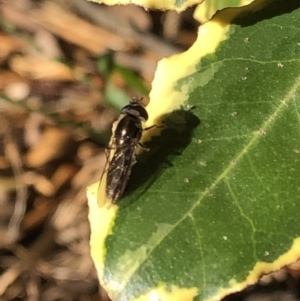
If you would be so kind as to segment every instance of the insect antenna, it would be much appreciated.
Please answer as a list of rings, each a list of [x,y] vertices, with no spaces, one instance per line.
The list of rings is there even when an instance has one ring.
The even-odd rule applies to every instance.
[[[130,102],[130,104],[139,104],[143,106],[144,106],[142,102],[143,101],[143,97],[138,97],[140,98],[134,97],[133,96]]]

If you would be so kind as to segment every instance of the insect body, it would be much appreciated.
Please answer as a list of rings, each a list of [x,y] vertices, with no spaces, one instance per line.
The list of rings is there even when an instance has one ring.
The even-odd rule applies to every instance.
[[[140,142],[143,130],[142,126],[142,122],[145,122],[148,118],[147,112],[143,105],[134,98],[130,103],[121,110],[121,117],[113,124],[113,132],[108,151],[108,156],[107,163],[101,178],[98,193],[98,205],[101,207],[107,203],[115,203],[119,200],[123,193],[127,184],[133,166],[136,162],[136,148],[140,145],[144,147]]]

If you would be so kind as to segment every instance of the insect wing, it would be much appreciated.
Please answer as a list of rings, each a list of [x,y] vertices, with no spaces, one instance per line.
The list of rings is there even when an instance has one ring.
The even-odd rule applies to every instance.
[[[116,128],[120,121],[124,116],[122,113],[118,120],[115,121],[112,126],[112,134],[113,132],[112,138],[111,138],[109,143],[109,147],[107,150],[107,160],[102,174],[100,180],[98,188],[97,198],[98,206],[102,207],[106,204],[110,204],[111,200],[106,193],[107,181],[107,174],[109,167],[110,162],[114,156],[116,149],[114,137],[114,135]]]
[[[130,145],[125,147],[119,148],[116,150],[112,159],[109,164],[106,180],[107,182],[107,188],[106,193],[113,203],[114,203],[120,198],[124,191],[126,186],[133,166],[136,161],[135,156],[135,146]]]
[[[107,177],[110,161],[113,156],[114,156],[115,150],[116,149],[110,148],[107,154],[107,160],[102,174],[100,180],[98,188],[97,197],[98,206],[101,207],[108,203],[108,204],[112,202],[111,201],[107,195],[106,193],[107,181]]]
[[[108,161],[105,166],[104,170],[100,179],[99,186],[98,185],[97,199],[98,205],[99,207],[103,207],[109,201],[107,198],[106,193],[106,189],[107,175]]]

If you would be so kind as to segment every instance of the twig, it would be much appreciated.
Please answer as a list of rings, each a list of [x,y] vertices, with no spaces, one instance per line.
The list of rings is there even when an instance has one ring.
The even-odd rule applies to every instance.
[[[90,19],[97,24],[106,28],[122,37],[136,41],[144,48],[158,53],[162,55],[162,57],[171,55],[182,51],[182,49],[171,45],[167,43],[161,39],[149,33],[145,32],[138,32],[130,23],[124,22],[119,18],[114,18],[113,14],[106,8],[96,4],[81,0],[75,0],[71,3],[77,11],[79,13]]]
[[[20,154],[16,143],[13,138],[13,133],[8,120],[2,114],[0,116],[3,126],[1,127],[5,134],[4,139],[4,143],[5,153],[11,165],[14,174],[16,186],[16,198],[15,202],[14,211],[10,220],[7,233],[7,238],[10,243],[14,242],[18,239],[20,231],[20,224],[24,216],[26,208],[27,187],[22,179],[23,172],[21,155]]]
[[[10,284],[11,285],[19,276],[23,270],[28,269],[29,271],[36,265],[36,261],[42,257],[51,250],[51,246],[54,246],[54,241],[55,231],[49,226],[42,236],[34,243],[30,249],[26,249],[18,245],[8,247],[16,254],[19,254],[20,261],[16,263],[9,269],[3,273],[0,277],[0,297],[4,294]]]

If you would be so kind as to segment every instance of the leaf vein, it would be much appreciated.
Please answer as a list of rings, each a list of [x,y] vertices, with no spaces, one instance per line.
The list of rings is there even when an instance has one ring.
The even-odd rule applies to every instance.
[[[257,253],[256,249],[255,240],[254,238],[256,230],[253,222],[252,219],[245,214],[236,196],[231,187],[229,182],[227,178],[225,178],[224,181],[227,187],[229,192],[231,195],[233,200],[241,215],[250,225],[252,230],[251,238],[252,242],[253,250],[253,258],[257,260]]]
[[[205,290],[206,285],[206,281],[205,264],[204,256],[203,252],[201,240],[201,236],[200,234],[197,226],[193,215],[191,213],[189,216],[196,235],[199,243],[198,247],[200,254],[200,258],[201,258],[203,263],[201,267],[202,267],[203,280],[202,284],[203,286],[203,290]]]

